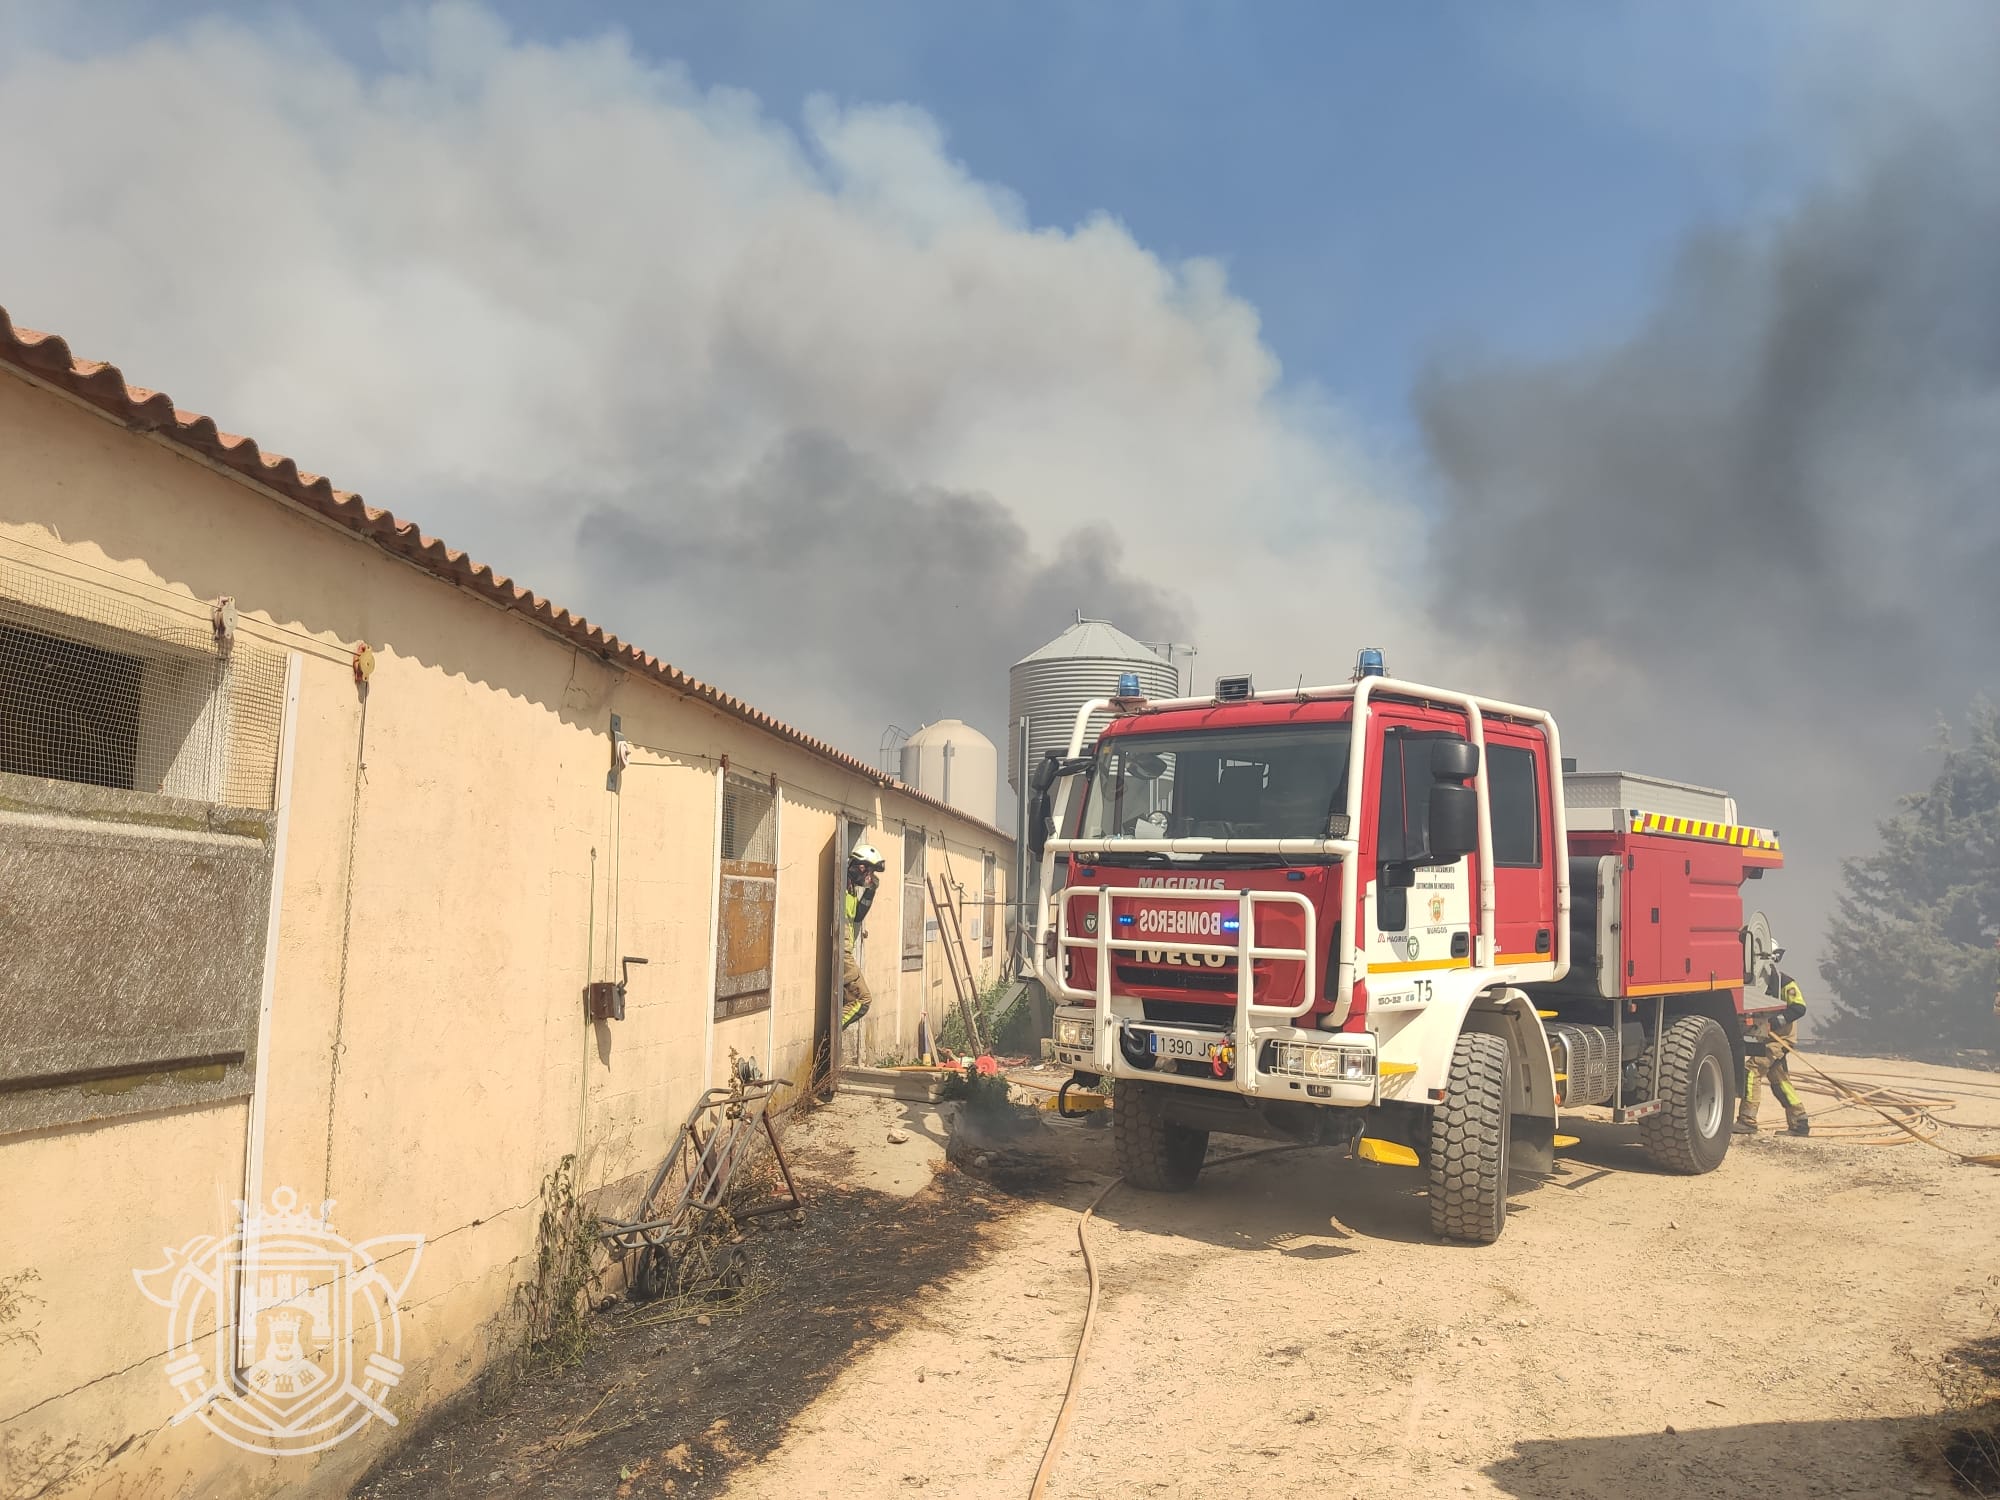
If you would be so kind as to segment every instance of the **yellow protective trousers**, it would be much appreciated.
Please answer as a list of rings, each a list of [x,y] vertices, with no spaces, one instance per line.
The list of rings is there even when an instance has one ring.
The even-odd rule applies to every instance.
[[[1778,1052],[1772,1056],[1762,1057],[1753,1055],[1747,1058],[1742,1096],[1739,1108],[1739,1120],[1754,1124],[1757,1116],[1760,1078],[1768,1078],[1772,1093],[1783,1107],[1788,1124],[1807,1113],[1804,1102],[1790,1078],[1784,1053]]]

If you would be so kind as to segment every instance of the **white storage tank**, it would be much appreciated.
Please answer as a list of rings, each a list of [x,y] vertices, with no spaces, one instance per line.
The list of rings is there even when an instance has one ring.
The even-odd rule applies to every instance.
[[[1180,695],[1177,667],[1152,649],[1103,620],[1080,619],[1057,638],[1013,665],[1010,671],[1008,762],[1009,785],[1019,791],[1019,724],[1024,715],[1030,719],[1029,763],[1039,762],[1048,750],[1066,752],[1077,712],[1088,700],[1115,695],[1121,674],[1137,674],[1144,697],[1173,698]]]
[[[959,719],[945,719],[925,726],[909,737],[900,749],[900,778],[904,783],[990,825],[996,822],[998,764],[996,747],[986,736]]]

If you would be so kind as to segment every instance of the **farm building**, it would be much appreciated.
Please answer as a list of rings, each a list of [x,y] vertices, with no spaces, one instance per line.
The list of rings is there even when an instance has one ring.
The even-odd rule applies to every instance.
[[[319,1365],[409,1422],[465,1386],[484,1366],[535,1253],[542,1183],[569,1156],[583,1190],[613,1200],[651,1173],[695,1099],[745,1057],[767,1075],[803,1084],[827,1047],[839,989],[839,850],[865,838],[890,859],[862,955],[875,1000],[858,1045],[864,1060],[914,1052],[919,1016],[942,1020],[951,988],[926,893],[945,890],[976,967],[998,973],[1013,842],[1005,833],[615,638],[358,498],[0,314],[0,1309],[0,1467],[12,1494],[340,1493],[395,1435],[384,1420],[315,1453],[272,1456],[230,1444],[190,1415],[257,1352],[250,1328],[231,1357],[232,1310],[287,1305],[281,1320],[333,1341]],[[216,1274],[203,1246],[235,1231],[239,1202],[326,1220],[354,1245],[369,1242],[401,1308],[394,1353],[372,1333],[366,1297],[333,1308]],[[629,976],[621,1019],[587,1019],[585,987]],[[205,1304],[200,1275],[142,1279],[165,1264],[211,1269]]]

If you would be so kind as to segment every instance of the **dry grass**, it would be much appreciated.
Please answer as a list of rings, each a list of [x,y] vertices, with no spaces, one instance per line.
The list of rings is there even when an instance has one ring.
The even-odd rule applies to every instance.
[[[1996,1333],[1969,1341],[1946,1355],[1940,1365],[1929,1374],[1942,1403],[1937,1422],[1918,1441],[1917,1457],[1944,1466],[1957,1490],[1978,1500],[2000,1500],[2000,1318],[1995,1318]],[[1995,1312],[1993,1297],[1986,1298],[1986,1312]],[[2000,1276],[1992,1282],[2000,1287]]]

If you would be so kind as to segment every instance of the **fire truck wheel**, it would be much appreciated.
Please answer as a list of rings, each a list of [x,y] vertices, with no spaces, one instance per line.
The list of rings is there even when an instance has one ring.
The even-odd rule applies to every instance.
[[[1733,1061],[1727,1035],[1713,1018],[1691,1014],[1669,1022],[1660,1054],[1660,1111],[1640,1121],[1641,1143],[1651,1161],[1666,1171],[1686,1175],[1705,1174],[1720,1165],[1729,1147],[1734,1110]],[[1653,1063],[1651,1047],[1639,1059],[1640,1077],[1650,1082]]]
[[[1504,1036],[1464,1032],[1455,1045],[1444,1100],[1432,1109],[1429,1152],[1430,1210],[1433,1231],[1444,1238],[1474,1243],[1493,1243],[1504,1230],[1511,1119],[1507,1102],[1512,1053]]]
[[[1128,1182],[1142,1190],[1166,1192],[1186,1191],[1194,1186],[1207,1152],[1209,1131],[1177,1124],[1167,1119],[1167,1094],[1162,1088],[1120,1079],[1113,1116],[1115,1154],[1120,1171]]]

